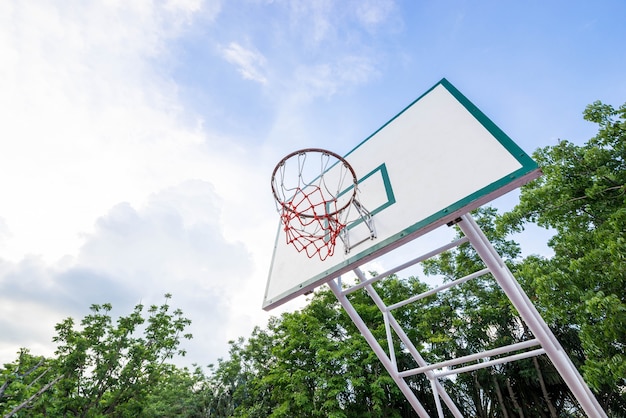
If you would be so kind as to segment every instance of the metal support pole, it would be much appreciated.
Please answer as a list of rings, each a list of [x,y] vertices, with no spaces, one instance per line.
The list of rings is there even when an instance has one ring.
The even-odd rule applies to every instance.
[[[343,307],[420,418],[428,418],[428,414],[404,379],[411,375],[424,373],[431,384],[438,416],[443,418],[442,399],[455,418],[463,418],[461,413],[438,379],[448,375],[461,373],[542,354],[546,354],[574,395],[587,415],[592,418],[607,418],[606,414],[545,322],[504,262],[488,240],[478,225],[469,214],[464,214],[458,224],[465,237],[445,247],[450,248],[468,240],[485,264],[487,268],[438,288],[413,296],[402,302],[387,306],[371,284],[381,277],[368,280],[359,268],[353,269],[359,283],[347,290],[342,289],[340,276],[327,283]],[[431,365],[427,364],[392,314],[392,310],[399,307],[479,276],[488,272],[492,274],[534,336],[534,340],[524,342]],[[348,294],[359,289],[365,289],[383,315],[389,351],[388,356],[365,323],[347,298]],[[396,360],[392,331],[393,329],[419,366],[415,369],[399,372]],[[501,354],[536,345],[542,347],[531,351],[450,370],[434,371],[448,365],[455,365],[497,353]],[[423,260],[424,256],[404,264],[409,266]],[[400,266],[389,271],[401,270]]]
[[[536,339],[539,340],[547,355],[574,395],[587,415],[593,418],[606,418],[607,416],[567,355],[528,297],[488,240],[480,228],[468,213],[461,217],[462,221],[457,224],[461,230],[469,239],[471,244],[493,275],[496,280],[524,321],[533,333]]]

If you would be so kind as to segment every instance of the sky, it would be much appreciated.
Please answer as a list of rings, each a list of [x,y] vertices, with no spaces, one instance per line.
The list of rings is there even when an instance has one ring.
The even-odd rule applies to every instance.
[[[81,0],[0,1],[0,363],[14,360],[19,347],[28,347],[34,354],[53,355],[54,325],[67,317],[82,318],[93,304],[112,303],[114,315],[128,315],[136,304],[162,304],[166,293],[173,294],[170,304],[192,320],[193,340],[184,343],[187,364],[207,365],[227,355],[228,341],[249,335],[255,325],[264,326],[269,315],[298,307],[302,298],[267,314],[261,308],[278,221],[269,180],[276,162],[297,148],[322,147],[344,155],[444,76],[528,153],[565,139],[581,145],[595,134],[596,127],[582,119],[583,108],[597,99],[617,107],[626,102],[626,3],[621,0],[577,1],[546,1],[240,0],[85,1]],[[546,235],[531,229],[521,244],[526,254],[544,252]],[[504,210],[514,203],[515,197],[495,202]]]

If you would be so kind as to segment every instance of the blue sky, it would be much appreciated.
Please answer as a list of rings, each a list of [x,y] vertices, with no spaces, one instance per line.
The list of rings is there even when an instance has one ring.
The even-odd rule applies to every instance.
[[[260,309],[277,221],[269,186],[270,171],[282,156],[301,147],[322,147],[345,154],[443,77],[448,79],[528,153],[564,138],[580,144],[595,134],[595,126],[582,120],[584,107],[597,99],[618,107],[626,101],[625,3],[621,1],[348,1],[177,0],[163,1],[8,1],[0,3],[0,344],[0,362],[12,360],[19,346],[29,347],[34,353],[51,354],[54,325],[67,316],[82,317],[92,303],[112,302],[117,313],[129,313],[134,303],[161,303],[163,293],[172,292],[174,301],[193,321],[188,361],[204,365],[226,354],[228,340],[248,335],[254,325],[263,325],[268,315]],[[526,253],[542,251],[545,235],[526,238]]]
[[[585,105],[594,100],[611,97],[625,85],[618,68],[625,58],[616,46],[625,8],[618,4],[575,2],[495,2],[370,2],[377,8],[364,12],[367,2],[251,2],[244,8],[238,3],[225,4],[214,22],[196,27],[175,54],[180,60],[173,72],[183,87],[183,95],[216,127],[257,140],[271,135],[275,120],[285,105],[291,115],[318,121],[319,134],[334,143],[345,135],[350,145],[355,137],[366,136],[424,90],[444,76],[458,86],[493,118],[512,118],[511,129],[546,125],[546,113],[556,121],[563,115],[580,114]],[[536,147],[535,137],[548,134],[560,137],[567,133],[555,122],[549,132],[533,129],[518,140],[524,145]],[[243,65],[233,74],[235,47],[250,52],[248,83],[242,81]],[[231,91],[216,104],[209,96],[218,87]],[[219,60],[226,50],[233,50],[232,59]],[[342,134],[342,125],[352,126],[348,131]],[[300,137],[309,138],[303,133],[293,133]]]

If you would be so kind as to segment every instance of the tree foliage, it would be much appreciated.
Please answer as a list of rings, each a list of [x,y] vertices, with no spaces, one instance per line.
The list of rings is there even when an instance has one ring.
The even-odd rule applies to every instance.
[[[382,365],[329,290],[317,291],[307,306],[301,310],[272,318],[265,331],[257,327],[248,340],[231,341],[230,359],[219,361],[210,378],[210,411],[214,416],[279,417],[354,417],[358,416],[385,417],[414,416],[410,406]],[[386,337],[378,309],[375,314],[368,296],[363,291],[354,295],[352,303],[381,340]],[[384,297],[399,299],[400,295],[414,290],[412,286],[424,287],[415,278],[405,280],[393,279],[395,286],[388,287]],[[430,385],[422,379],[415,378],[414,385],[424,403],[431,404]],[[414,315],[403,315],[404,320],[415,320]]]
[[[55,361],[41,357],[33,356],[28,349],[23,348],[19,350],[17,359],[14,363],[5,365],[0,371],[0,412],[5,416],[10,416],[25,408],[46,391],[60,380],[60,376],[55,374]]]
[[[166,302],[159,306],[153,305],[148,308],[148,316],[144,319],[142,304],[137,305],[130,315],[119,317],[114,324],[111,314],[112,305],[91,305],[91,313],[83,318],[78,328],[71,317],[56,325],[56,335],[53,340],[57,345],[56,356],[53,360],[33,357],[27,350],[21,350],[16,362],[1,369],[3,380],[0,396],[0,410],[8,417],[27,409],[29,416],[43,415],[50,416],[140,416],[157,393],[164,393],[174,378],[178,378],[178,386],[184,383],[189,387],[194,387],[196,381],[201,381],[196,375],[174,369],[167,362],[177,355],[184,355],[184,350],[180,349],[181,339],[192,338],[183,331],[191,323],[179,309],[171,311],[168,301],[171,296],[166,294]],[[156,403],[150,403],[152,409],[158,408]]]
[[[554,257],[528,257],[520,273],[535,286],[538,302],[550,323],[579,338],[582,354],[581,367],[585,380],[600,394],[603,405],[608,409],[626,410],[626,294],[626,144],[626,104],[617,109],[597,101],[587,107],[584,113],[585,119],[599,125],[598,134],[580,147],[564,140],[553,146],[540,149],[533,155],[543,169],[544,176],[522,188],[520,202],[513,211],[503,216],[500,224],[509,230],[519,230],[528,222],[534,222],[555,232],[548,244],[554,251]]]

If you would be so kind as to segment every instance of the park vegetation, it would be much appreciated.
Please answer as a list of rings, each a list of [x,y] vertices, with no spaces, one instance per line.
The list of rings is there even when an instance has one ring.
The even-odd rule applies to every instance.
[[[161,306],[137,306],[130,314],[113,321],[109,304],[91,306],[91,312],[77,324],[71,317],[56,325],[56,352],[53,358],[38,356],[23,347],[13,362],[0,366],[0,415],[6,417],[79,417],[414,417],[415,413],[330,291],[324,287],[313,294],[304,309],[271,318],[265,327],[256,327],[248,337],[229,342],[228,356],[207,367],[182,368],[173,365],[175,358],[184,354],[182,341],[192,337],[184,332],[190,322],[180,310],[171,310],[169,294]],[[626,397],[626,104],[618,109],[596,101],[584,111],[585,119],[598,125],[598,134],[582,146],[564,140],[533,153],[545,175],[523,187],[518,206],[503,215],[489,207],[478,210],[474,216],[542,315],[610,417],[626,416]],[[396,317],[428,362],[435,362],[533,338],[491,276],[484,276],[400,309]],[[458,375],[441,381],[466,417],[583,417],[582,411],[546,356],[540,356]],[[463,245],[423,264],[423,275],[453,280],[484,267],[470,246]],[[510,238],[531,222],[554,232],[548,244],[554,255],[521,257],[520,246]],[[374,285],[387,304],[429,289],[420,278],[391,276]],[[386,342],[383,319],[365,291],[352,293],[350,300],[376,337]],[[436,416],[430,383],[422,374],[408,378],[412,390],[432,416]],[[412,367],[410,355],[396,353],[399,367]]]

